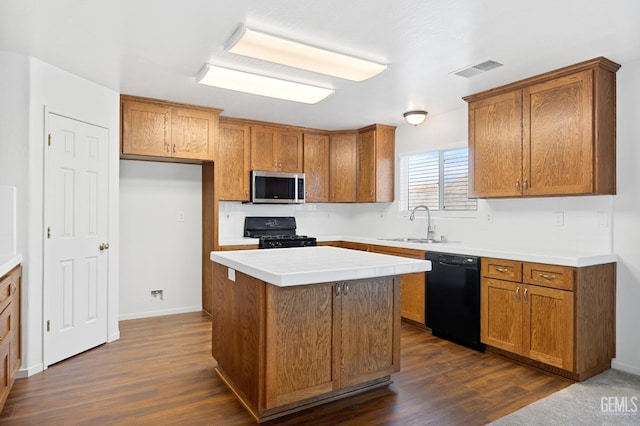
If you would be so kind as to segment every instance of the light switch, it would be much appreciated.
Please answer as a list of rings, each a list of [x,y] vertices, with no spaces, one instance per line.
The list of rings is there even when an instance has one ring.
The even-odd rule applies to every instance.
[[[231,281],[235,282],[236,278],[235,269],[229,268],[228,269],[228,279]]]
[[[178,212],[177,221],[180,222],[184,222],[185,220],[185,212],[181,210],[179,211]]]

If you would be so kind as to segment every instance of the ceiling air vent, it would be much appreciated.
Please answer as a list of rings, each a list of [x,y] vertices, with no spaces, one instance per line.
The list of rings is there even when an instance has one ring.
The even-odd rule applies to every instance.
[[[490,70],[494,69],[503,65],[503,64],[493,60],[486,60],[486,61],[473,65],[465,67],[461,69],[451,72],[451,73],[462,77],[469,78]]]

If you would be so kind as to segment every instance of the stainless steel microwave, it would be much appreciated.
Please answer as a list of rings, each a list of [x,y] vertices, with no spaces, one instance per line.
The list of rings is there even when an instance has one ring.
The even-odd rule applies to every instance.
[[[304,173],[296,173],[265,171],[251,170],[251,202],[256,203],[287,204],[300,204],[305,202],[305,177]]]

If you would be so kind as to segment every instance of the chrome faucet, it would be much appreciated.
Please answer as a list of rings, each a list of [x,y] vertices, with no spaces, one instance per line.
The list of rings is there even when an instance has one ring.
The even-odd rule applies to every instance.
[[[409,216],[410,221],[414,221],[415,219],[415,214],[416,210],[421,209],[422,209],[426,210],[427,214],[428,221],[427,228],[427,242],[431,243],[435,241],[435,237],[434,232],[431,225],[431,217],[429,208],[425,205],[417,205],[412,211],[410,217]]]

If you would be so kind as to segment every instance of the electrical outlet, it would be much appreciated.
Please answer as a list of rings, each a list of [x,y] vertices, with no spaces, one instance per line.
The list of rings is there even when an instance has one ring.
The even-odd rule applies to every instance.
[[[608,228],[609,226],[609,217],[608,212],[604,211],[598,211],[597,214],[597,219],[598,227],[603,228]]]
[[[564,212],[562,211],[557,211],[554,213],[555,217],[555,225],[559,227],[565,226],[564,225]]]
[[[184,222],[185,220],[185,212],[181,210],[179,212],[178,210],[177,221],[180,222]]]
[[[492,214],[490,213],[488,213],[486,217],[488,223],[492,223],[493,219]]]
[[[151,290],[151,295],[156,298],[158,297],[162,300],[164,300],[163,295],[163,290],[161,289],[157,290]]]

